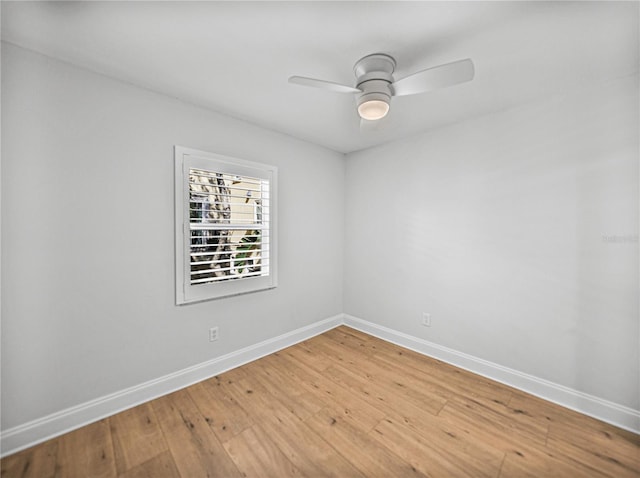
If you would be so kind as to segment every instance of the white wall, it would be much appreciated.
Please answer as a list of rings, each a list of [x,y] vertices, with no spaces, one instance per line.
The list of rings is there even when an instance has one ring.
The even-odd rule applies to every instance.
[[[342,240],[344,224],[344,160],[342,155],[77,68],[3,43],[2,55],[2,430],[6,429],[161,376],[281,334],[342,312]],[[279,166],[279,287],[275,290],[177,307],[174,292],[173,148],[175,144]],[[220,326],[220,341],[209,343],[207,330],[215,324]]]
[[[620,79],[537,103],[436,130],[419,137],[348,155],[346,171],[345,313],[549,381],[639,410],[640,343],[638,299],[639,155],[638,76]],[[422,311],[432,314],[431,328],[419,325]],[[622,243],[605,242],[603,236],[632,236]]]
[[[341,155],[2,43],[2,431],[300,328],[341,312],[639,410],[638,242],[606,242],[602,237],[638,235],[638,77],[621,79],[513,110],[461,123],[414,138],[347,156],[346,166]],[[176,144],[279,166],[279,286],[276,290],[180,307],[174,306],[173,233],[173,150]],[[221,341],[208,343],[207,329],[219,324]],[[422,311],[432,313],[432,328],[419,326]]]

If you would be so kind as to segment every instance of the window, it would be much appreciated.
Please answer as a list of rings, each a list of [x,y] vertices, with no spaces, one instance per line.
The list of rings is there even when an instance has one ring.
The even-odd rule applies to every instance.
[[[272,288],[277,286],[275,228],[276,220],[276,181],[277,169],[271,166],[175,146],[176,274],[176,302],[180,304],[228,296]]]

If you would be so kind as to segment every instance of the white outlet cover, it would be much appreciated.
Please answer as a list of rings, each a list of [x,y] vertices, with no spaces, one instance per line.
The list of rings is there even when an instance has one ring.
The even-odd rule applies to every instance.
[[[209,341],[213,342],[214,341],[218,340],[218,327],[214,327],[209,329]]]

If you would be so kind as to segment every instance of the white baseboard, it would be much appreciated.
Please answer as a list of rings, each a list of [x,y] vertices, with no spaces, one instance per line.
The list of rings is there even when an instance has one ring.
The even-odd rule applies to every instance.
[[[49,415],[4,431],[0,437],[0,448],[2,457],[6,456],[101,419],[209,378],[320,334],[343,323],[343,315],[339,314],[329,318],[199,364],[123,390]]]
[[[428,356],[521,390],[541,398],[633,432],[640,433],[640,411],[624,406],[512,369],[448,348],[359,318],[344,314],[344,324],[355,329]]]

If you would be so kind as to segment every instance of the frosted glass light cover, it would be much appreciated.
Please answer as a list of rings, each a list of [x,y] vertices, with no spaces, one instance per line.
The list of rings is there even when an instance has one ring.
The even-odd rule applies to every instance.
[[[382,118],[388,113],[389,109],[389,105],[387,102],[379,100],[371,100],[363,103],[358,106],[358,112],[361,118],[368,120],[377,120]]]

